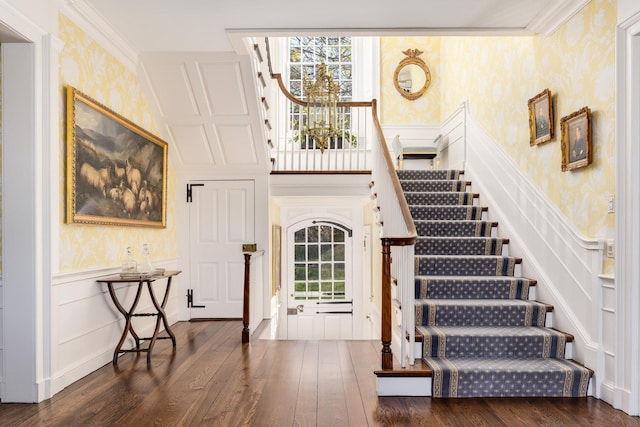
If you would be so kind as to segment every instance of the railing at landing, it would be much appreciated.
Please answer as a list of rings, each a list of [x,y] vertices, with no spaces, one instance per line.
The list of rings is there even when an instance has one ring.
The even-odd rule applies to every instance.
[[[283,126],[275,131],[275,143],[271,143],[272,170],[278,172],[312,171],[317,172],[339,172],[371,171],[374,130],[371,111],[373,107],[374,101],[367,102],[338,102],[337,107],[337,117],[350,117],[349,123],[343,122],[338,130],[339,136],[331,137],[328,142],[328,147],[322,150],[316,145],[315,141],[307,136]],[[287,89],[283,82],[280,74],[271,75],[277,82],[280,90],[277,105],[277,117],[287,117],[294,108],[300,111],[306,106],[305,102],[293,96]]]

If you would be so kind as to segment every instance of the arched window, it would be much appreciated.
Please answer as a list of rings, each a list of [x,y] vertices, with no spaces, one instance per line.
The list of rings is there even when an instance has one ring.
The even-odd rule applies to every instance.
[[[351,231],[337,224],[314,221],[313,225],[295,231],[293,240],[294,250],[294,282],[293,299],[299,301],[313,300],[322,301],[344,300],[347,293],[347,237]]]

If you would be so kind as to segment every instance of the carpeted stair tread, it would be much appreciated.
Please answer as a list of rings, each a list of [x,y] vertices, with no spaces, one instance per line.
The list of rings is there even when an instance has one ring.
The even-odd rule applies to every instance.
[[[458,180],[402,180],[401,184],[403,191],[408,192],[455,192],[466,191],[467,186],[471,185],[470,182]]]
[[[532,396],[549,397],[585,397],[592,371],[570,360],[546,358],[517,359],[501,358],[425,358],[424,360],[433,370],[432,383],[433,397],[528,397]]]
[[[409,207],[413,220],[449,220],[453,221],[458,220],[482,220],[482,214],[488,210],[487,207],[469,205],[465,206],[445,205],[446,206],[428,205],[410,205]]]
[[[437,255],[415,255],[415,274],[428,276],[431,275],[452,275],[461,276],[465,275],[476,276],[514,276],[516,265],[522,262],[521,258],[505,256],[463,256],[453,255],[449,256]]]
[[[471,300],[467,299],[446,300],[416,299],[414,304],[415,308],[415,318],[416,326],[534,326],[545,326],[546,312],[552,311],[553,307],[539,302],[524,300]]]
[[[549,328],[533,326],[488,327],[449,326],[416,326],[416,332],[422,334],[423,350],[423,357],[488,357],[531,358],[535,357],[546,358],[564,358],[566,343],[568,342],[566,334]]]
[[[500,276],[415,276],[415,298],[422,299],[518,299],[528,300],[530,287],[535,286],[537,282],[531,279]]]
[[[419,236],[430,237],[490,237],[494,228],[498,226],[498,222],[488,221],[461,221],[439,220],[414,220],[415,227]]]
[[[397,170],[397,173],[400,180],[435,180],[439,179],[448,180],[452,180],[459,179],[464,172],[457,170]]]
[[[502,249],[506,239],[486,237],[460,237],[454,236],[452,237],[419,237],[416,242],[415,249],[415,254],[420,255],[502,255]]]
[[[453,205],[457,206],[464,205],[473,205],[475,199],[479,197],[479,194],[468,192],[404,192],[406,200],[409,205]]]

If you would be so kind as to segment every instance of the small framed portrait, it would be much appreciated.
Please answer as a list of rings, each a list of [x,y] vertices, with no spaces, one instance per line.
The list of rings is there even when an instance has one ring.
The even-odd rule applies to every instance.
[[[551,140],[554,136],[552,97],[549,88],[545,90],[528,101],[530,136],[530,145],[533,146]]]
[[[591,119],[591,112],[587,106],[582,109],[562,118],[560,123],[561,127],[562,149],[562,171],[567,171],[583,167],[589,165],[592,161],[592,142]]]

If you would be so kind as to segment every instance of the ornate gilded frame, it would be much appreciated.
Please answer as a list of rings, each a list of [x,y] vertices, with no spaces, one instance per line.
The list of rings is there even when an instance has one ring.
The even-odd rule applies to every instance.
[[[591,112],[588,106],[583,108],[569,115],[562,118],[560,123],[561,127],[562,149],[562,162],[561,167],[563,172],[580,168],[587,166],[592,162],[592,143]]]
[[[69,86],[66,93],[66,223],[160,227],[166,227],[167,171],[168,148],[167,143],[124,118],[80,91]]]
[[[405,98],[411,100],[415,100],[421,97],[427,90],[431,82],[431,73],[426,63],[418,56],[424,52],[417,49],[409,49],[403,52],[407,57],[400,61],[395,70],[393,78],[395,89]],[[414,91],[412,90],[413,82],[409,80],[408,86],[407,85],[406,80],[400,78],[402,72],[410,66],[418,67],[419,70],[424,73],[424,83],[418,90]],[[408,87],[412,89],[408,91],[407,86]]]
[[[534,97],[528,100],[530,139],[530,145],[533,146],[551,140],[554,136],[554,121],[552,99],[550,89],[546,89]]]

